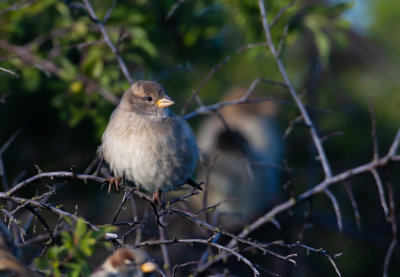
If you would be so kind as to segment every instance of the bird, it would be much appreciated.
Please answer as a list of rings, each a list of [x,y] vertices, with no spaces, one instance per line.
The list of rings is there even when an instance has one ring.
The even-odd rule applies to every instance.
[[[230,230],[235,230],[259,214],[268,207],[278,202],[281,197],[280,193],[279,172],[274,166],[281,162],[282,150],[282,142],[278,124],[275,119],[278,109],[277,103],[269,102],[262,102],[254,104],[244,104],[226,107],[220,110],[223,121],[216,116],[206,118],[198,129],[197,140],[201,155],[211,165],[210,169],[200,167],[197,173],[197,178],[202,179],[208,178],[207,191],[207,205],[214,205],[219,204],[216,208],[220,225]],[[229,101],[240,98],[245,93],[246,89],[239,87],[234,87],[228,91],[221,101]],[[197,208],[203,208],[203,195],[195,195],[193,205]],[[217,157],[212,164],[213,156]]]
[[[20,261],[17,257],[18,257],[17,253],[13,252],[18,252],[12,240],[8,230],[7,226],[0,222],[0,276],[12,276],[23,277],[28,276],[37,277],[42,275],[38,273]]]
[[[99,154],[109,166],[115,177],[109,179],[109,193],[113,184],[115,184],[117,192],[120,179],[125,178],[144,190],[153,194],[153,202],[161,205],[160,195],[162,191],[175,189],[179,186],[187,183],[201,188],[190,177],[195,169],[198,158],[198,149],[195,137],[190,127],[184,120],[168,109],[175,102],[168,96],[164,87],[156,81],[141,80],[134,83],[123,95],[119,104],[113,112],[102,137],[102,143],[98,150]]]
[[[118,249],[115,253],[107,258],[102,265],[91,274],[90,277],[138,277],[149,276],[157,270],[157,265],[149,260],[149,258],[145,252],[141,250],[125,247]]]

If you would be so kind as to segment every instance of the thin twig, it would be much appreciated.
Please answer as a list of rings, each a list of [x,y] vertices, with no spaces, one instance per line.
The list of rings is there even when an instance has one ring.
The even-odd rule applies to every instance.
[[[164,263],[163,265],[163,269],[167,271],[167,275],[170,276],[171,276],[171,264],[169,256],[168,249],[166,244],[161,244],[160,246]],[[164,225],[164,221],[165,217],[160,217],[159,221],[160,223],[159,225],[158,223],[159,236],[161,241],[165,241],[167,239],[165,230]]]
[[[385,195],[385,193],[381,179],[376,169],[377,168],[371,168],[371,170],[370,170],[375,180],[378,190],[380,200],[384,213],[386,219],[388,220],[389,218],[389,211],[388,206],[386,202]]]
[[[369,108],[371,119],[371,133],[373,144],[373,159],[375,160],[379,158],[379,153],[377,136],[376,129],[376,119],[375,115],[374,108],[371,95],[368,96],[369,102]]]
[[[28,7],[29,6],[35,1],[33,0],[20,0],[15,2],[11,5],[8,7],[1,10],[0,11],[0,15],[2,15],[4,13],[11,11],[13,11]]]
[[[359,211],[357,203],[350,187],[348,183],[349,182],[344,182],[344,185],[347,193],[351,202],[352,208],[353,206],[354,214],[355,218],[357,227],[360,231],[361,229],[361,215]]]
[[[115,212],[113,217],[112,220],[111,225],[113,225],[115,224],[119,214],[121,211],[126,202],[130,199],[131,193],[130,191],[126,190],[125,189],[123,198],[119,206]]]
[[[214,167],[219,155],[219,153],[215,153],[207,167],[205,179],[204,184],[204,189],[202,201],[202,208],[200,211],[200,212],[205,210],[208,206],[208,195],[210,176],[211,172],[213,168]],[[209,213],[205,213],[205,221],[208,223],[210,223]]]
[[[270,29],[274,26],[284,13],[295,4],[298,0],[292,0],[291,3],[290,3],[282,8],[276,15],[271,22],[268,27]]]
[[[168,21],[174,14],[178,8],[185,0],[177,0],[174,4],[170,9],[165,17],[164,21]]]
[[[14,77],[19,78],[19,75],[12,71],[8,69],[6,69],[2,67],[0,67],[0,71],[2,71],[7,73],[13,76]]]
[[[18,130],[12,134],[10,138],[6,141],[0,149],[0,157],[1,157],[11,144],[16,138],[22,130],[23,129],[20,129]]]
[[[49,210],[61,216],[66,216],[76,221],[79,219],[76,215],[70,213],[65,211],[58,207],[50,204],[38,202],[38,201],[31,199],[23,198],[10,195],[4,192],[0,192],[0,199],[11,201],[15,203],[20,205],[24,205],[25,203],[29,202],[30,205],[34,207]],[[86,220],[83,221],[92,229],[96,231],[100,230],[97,226],[91,223]]]
[[[187,120],[199,114],[204,114],[217,111],[222,108],[229,106],[237,105],[242,104],[249,104],[258,103],[266,101],[273,101],[283,103],[288,103],[287,101],[273,97],[260,99],[249,99],[258,84],[262,82],[286,88],[286,85],[280,82],[270,80],[263,78],[258,78],[253,80],[248,89],[241,98],[235,100],[219,102],[215,104],[206,106],[201,106],[193,112],[183,115],[183,119]]]
[[[393,253],[398,243],[398,229],[396,220],[395,209],[395,205],[394,192],[392,184],[389,178],[389,176],[387,176],[386,186],[388,191],[389,206],[390,212],[389,222],[391,223],[392,235],[392,240],[385,256],[383,271],[383,277],[387,277],[388,275],[389,264]]]
[[[260,244],[249,239],[244,238],[225,231],[219,227],[218,228],[198,219],[192,215],[186,212],[170,207],[169,206],[169,211],[170,211],[183,217],[187,219],[188,219],[196,224],[201,226],[215,233],[217,233],[228,236],[229,237],[236,241],[252,246],[257,249],[262,251],[265,255],[266,252],[279,258],[290,262],[294,264],[296,264],[296,262],[289,257],[291,256],[283,256],[277,253],[271,251],[260,246]]]
[[[191,262],[187,262],[182,264],[176,264],[173,268],[172,273],[172,277],[174,277],[177,270],[180,268],[195,264],[198,264],[198,261],[189,261]]]
[[[200,91],[208,82],[219,69],[220,69],[232,59],[232,55],[227,55],[224,60],[220,62],[212,68],[210,70],[208,73],[197,88],[192,91],[192,94],[188,99],[182,108],[180,114],[182,116],[185,114],[187,109],[192,102],[193,100],[197,99],[198,95]],[[263,47],[267,46],[267,42],[264,42],[260,43],[254,43],[245,45],[238,48],[234,51],[235,56],[236,55],[244,51],[257,47]],[[204,105],[198,105],[201,107]]]
[[[102,23],[105,24],[108,20],[110,16],[118,1],[119,0],[113,0],[113,1],[110,7],[107,11],[103,18]]]
[[[282,62],[272,41],[267,19],[267,15],[263,0],[259,0],[259,7],[266,40],[268,43],[269,48],[283,78],[284,82],[287,86],[289,91],[296,103],[300,111],[305,123],[309,129],[312,138],[316,148],[318,152],[319,158],[323,168],[325,174],[325,178],[329,178],[332,177],[332,171],[324,149],[314,124],[309,115],[305,107],[293,86],[289,78],[285,68]]]
[[[331,201],[336,215],[339,232],[342,232],[343,228],[343,226],[341,214],[339,205],[336,198],[332,192],[327,188],[326,190],[325,188],[325,193]]]
[[[259,272],[251,262],[246,258],[240,254],[238,252],[226,247],[221,245],[217,243],[212,242],[208,240],[198,239],[177,239],[175,238],[170,240],[150,241],[143,242],[136,245],[134,246],[139,247],[152,246],[157,245],[181,243],[192,244],[203,244],[207,245],[212,246],[222,251],[225,251],[238,258],[239,261],[241,261],[247,265],[253,272],[254,276],[259,276],[260,274]]]
[[[106,30],[104,25],[103,22],[99,21],[89,0],[83,0],[86,8],[91,17],[96,21],[96,23],[100,30],[107,44],[111,50],[115,55],[117,59],[119,66],[123,73],[127,81],[131,84],[133,83],[133,80],[125,63],[114,45],[111,41]]]

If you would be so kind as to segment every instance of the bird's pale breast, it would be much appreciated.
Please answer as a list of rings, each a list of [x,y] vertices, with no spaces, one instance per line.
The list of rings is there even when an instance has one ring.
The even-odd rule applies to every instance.
[[[184,183],[194,170],[198,156],[196,143],[192,132],[186,122],[172,115],[166,118],[147,117],[140,117],[136,114],[123,112],[117,109],[112,116],[102,139],[101,151],[105,160],[109,165],[115,176],[121,176],[125,173],[126,178],[138,185],[144,187],[147,191],[152,192],[159,188],[168,189],[175,187]]]

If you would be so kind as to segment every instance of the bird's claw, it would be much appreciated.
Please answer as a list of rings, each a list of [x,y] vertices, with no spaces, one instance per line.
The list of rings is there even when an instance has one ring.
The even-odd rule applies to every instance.
[[[152,199],[153,204],[157,206],[158,207],[163,207],[164,205],[163,201],[161,199],[162,190],[157,189],[154,193]]]
[[[104,181],[107,182],[108,182],[108,194],[110,197],[111,190],[113,185],[115,185],[115,190],[118,194],[119,192],[119,186],[121,182],[123,179],[124,178],[120,176],[118,177],[114,177],[108,178]]]

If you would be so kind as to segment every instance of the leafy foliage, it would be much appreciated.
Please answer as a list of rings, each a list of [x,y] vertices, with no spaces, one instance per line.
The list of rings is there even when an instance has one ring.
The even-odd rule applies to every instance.
[[[59,245],[58,244],[50,247],[44,257],[35,258],[35,262],[38,268],[46,271],[46,276],[69,276],[73,277],[82,276],[86,276],[90,274],[90,270],[87,262],[87,258],[92,256],[96,248],[111,246],[106,242],[104,242],[104,235],[116,229],[112,226],[102,227],[98,232],[88,229],[88,228],[85,222],[81,217],[75,224],[70,219],[65,217],[64,219],[71,228],[72,231],[63,231],[61,234],[61,241]]]

